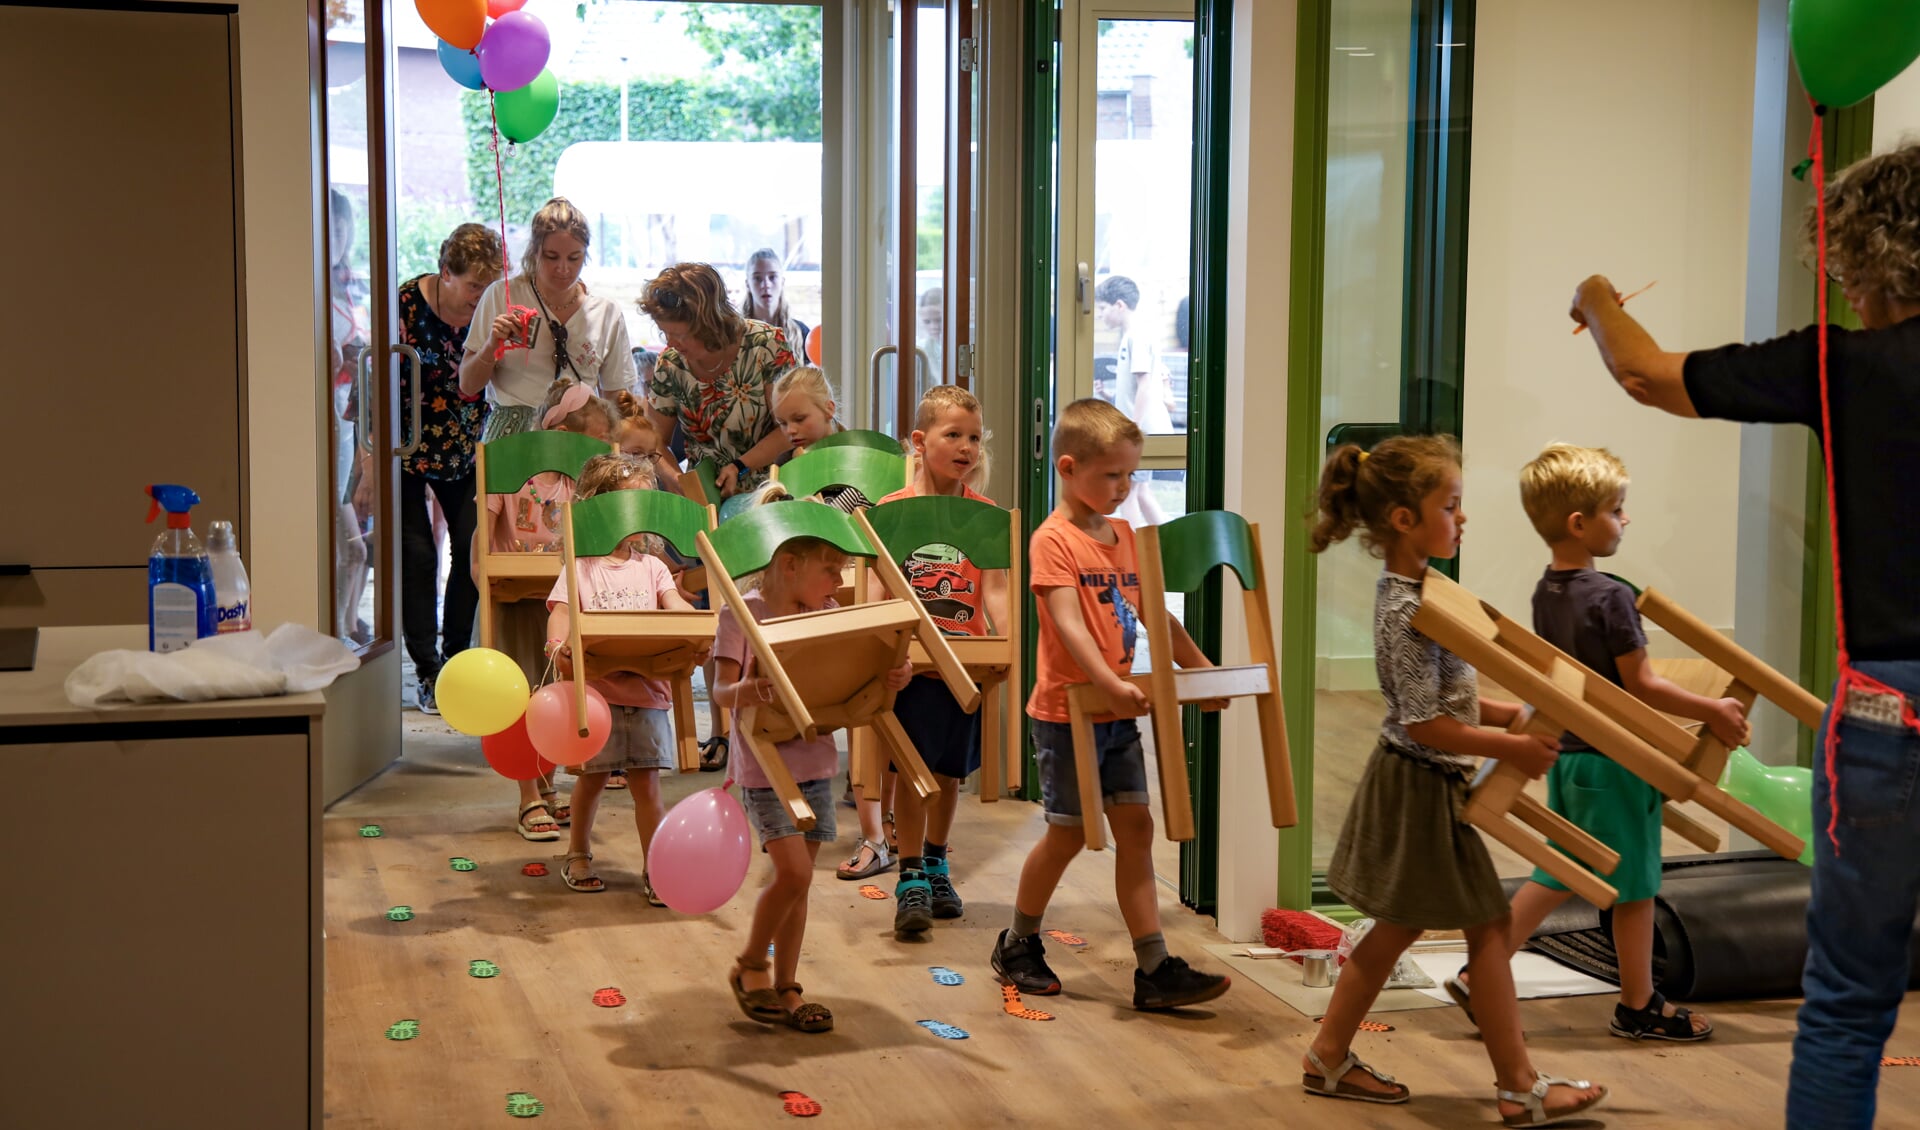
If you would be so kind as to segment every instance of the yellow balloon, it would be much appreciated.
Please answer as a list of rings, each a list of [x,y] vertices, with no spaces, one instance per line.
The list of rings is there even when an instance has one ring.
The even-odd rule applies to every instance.
[[[454,729],[472,736],[484,737],[508,729],[524,714],[530,697],[530,689],[524,673],[516,662],[502,652],[485,648],[471,648],[454,655],[441,670],[435,681],[435,694],[443,719]]]

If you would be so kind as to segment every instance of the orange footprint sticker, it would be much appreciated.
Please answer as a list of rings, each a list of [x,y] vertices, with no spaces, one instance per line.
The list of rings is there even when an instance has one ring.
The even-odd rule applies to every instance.
[[[1882,1067],[1899,1066],[1920,1066],[1920,1057],[1912,1056],[1883,1056],[1881,1063]]]
[[[1064,945],[1073,946],[1083,946],[1087,944],[1085,939],[1077,935],[1058,930],[1047,930],[1046,935]]]
[[[1395,1027],[1389,1024],[1368,1020],[1361,1020],[1358,1026],[1358,1031],[1373,1033],[1381,1033],[1395,1031]],[[1316,1017],[1313,1022],[1318,1023],[1324,1022],[1324,1017]]]
[[[886,900],[889,896],[879,887],[871,884],[859,887],[858,892],[862,897],[872,900]]]
[[[530,862],[520,870],[523,875],[531,877],[543,877],[549,873],[545,864],[538,862]]]
[[[784,1091],[779,1093],[783,1101],[783,1108],[786,1113],[798,1117],[810,1117],[819,1115],[823,1108],[819,1102],[798,1091]]]
[[[1052,1014],[1024,1006],[1018,988],[1009,984],[1002,985],[1004,1011],[1009,1015],[1022,1019],[1036,1021],[1050,1021],[1055,1018]]]
[[[616,1008],[625,1004],[627,999],[618,987],[605,987],[595,991],[591,998],[594,1005],[606,1008]]]

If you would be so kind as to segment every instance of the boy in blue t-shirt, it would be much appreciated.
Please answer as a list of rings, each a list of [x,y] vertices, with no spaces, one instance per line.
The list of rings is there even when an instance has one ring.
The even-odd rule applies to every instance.
[[[1629,520],[1624,508],[1628,477],[1624,464],[1608,451],[1555,442],[1521,470],[1521,499],[1532,525],[1548,544],[1553,558],[1533,597],[1534,629],[1543,638],[1659,711],[1703,722],[1715,737],[1731,748],[1748,741],[1748,723],[1736,698],[1710,699],[1685,691],[1652,670],[1633,589],[1594,568],[1595,559],[1617,553]],[[1607,879],[1619,891],[1611,922],[1622,991],[1609,1030],[1618,1037],[1689,1042],[1707,1038],[1713,1028],[1704,1018],[1670,1004],[1653,987],[1654,898],[1661,882],[1662,794],[1570,732],[1561,737],[1561,756],[1548,774],[1548,807],[1620,852],[1620,863]],[[1513,898],[1509,952],[1518,952],[1548,915],[1571,895],[1568,888],[1538,869]],[[1445,986],[1472,1018],[1465,969]]]

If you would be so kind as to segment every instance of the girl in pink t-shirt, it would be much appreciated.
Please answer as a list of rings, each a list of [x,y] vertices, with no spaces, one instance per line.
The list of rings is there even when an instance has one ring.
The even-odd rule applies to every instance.
[[[786,1025],[807,1033],[830,1031],[833,1014],[822,1005],[804,1001],[795,978],[806,926],[808,894],[819,846],[836,838],[832,781],[838,765],[837,750],[824,730],[817,739],[784,741],[775,747],[818,820],[813,829],[801,834],[744,741],[732,767],[742,785],[748,814],[774,867],[756,905],[744,948],[728,977],[742,1012],[755,1022]],[[796,538],[780,546],[746,601],[757,622],[834,607],[847,557],[837,547],[814,538]],[[720,611],[715,644],[717,680],[711,696],[715,704],[734,712],[734,733],[738,734],[740,710],[775,701],[772,680],[752,674],[751,648],[731,607]],[[897,692],[913,678],[910,661],[889,672],[884,685]],[[780,501],[769,505],[800,506],[817,504],[805,501]],[[767,946],[774,945],[774,961],[768,962]]]
[[[485,494],[486,517],[476,534],[475,555],[479,536],[486,535],[491,552],[559,552],[561,507],[574,486],[569,476],[542,471],[513,494]],[[582,385],[565,379],[552,385],[538,420],[540,428],[575,432],[610,442],[619,418],[611,405]],[[546,671],[540,643],[545,625],[545,610],[530,600],[504,606],[496,620],[495,648],[517,661],[531,685],[537,685]],[[540,777],[519,783],[520,805],[516,830],[528,841],[549,842],[561,839],[560,828],[571,822],[571,806],[560,802],[552,778]]]
[[[645,854],[665,813],[659,778],[661,771],[675,767],[674,740],[670,719],[671,691],[666,681],[629,672],[616,672],[589,682],[607,701],[612,711],[612,728],[606,745],[592,760],[577,768],[572,800],[573,820],[562,879],[571,890],[596,894],[606,887],[593,871],[590,837],[600,795],[614,772],[624,770],[632,790],[637,831]],[[649,534],[634,534],[623,540],[611,556],[577,558],[574,564],[581,607],[588,611],[693,610],[679,592],[665,561],[658,556],[659,538]],[[621,453],[590,458],[579,480],[578,495],[581,501],[607,491],[653,489],[657,483],[650,463]],[[573,658],[567,643],[569,616],[567,577],[559,577],[548,599],[547,647],[562,678],[571,678]],[[643,889],[650,906],[664,906],[653,890],[647,872],[642,870]]]

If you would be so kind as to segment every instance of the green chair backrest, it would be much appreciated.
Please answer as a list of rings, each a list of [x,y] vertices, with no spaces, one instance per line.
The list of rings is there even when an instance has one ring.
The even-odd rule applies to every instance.
[[[940,496],[918,496],[892,501],[866,511],[866,516],[894,561],[905,561],[910,555],[928,545],[950,545],[964,553],[974,566],[983,569],[1011,569],[1013,528],[1011,512],[990,504],[962,497]]]
[[[625,538],[636,533],[652,533],[662,536],[678,553],[690,557],[698,554],[696,534],[706,528],[707,509],[669,490],[613,490],[573,504],[573,527],[576,553],[581,556],[610,556]]]
[[[884,451],[898,456],[903,454],[903,449],[900,441],[882,432],[862,429],[848,429],[827,435],[809,446],[808,454],[824,449],[849,446]]]
[[[1170,592],[1192,592],[1198,590],[1212,569],[1222,566],[1230,567],[1238,578],[1242,588],[1251,591],[1261,584],[1248,523],[1237,514],[1219,509],[1194,512],[1158,527],[1166,589]]]
[[[906,464],[903,456],[863,447],[843,446],[809,452],[780,468],[779,481],[795,498],[805,498],[831,487],[852,486],[874,502],[906,486]]]
[[[698,461],[689,472],[696,476],[706,494],[708,502],[717,507],[723,502],[717,482],[718,464],[710,457]]]
[[[541,430],[510,435],[485,444],[486,482],[481,486],[485,494],[513,494],[538,473],[552,471],[577,480],[586,462],[593,456],[607,454],[615,449],[610,443],[577,433],[554,430]]]
[[[872,557],[875,551],[850,516],[830,506],[804,500],[774,502],[753,508],[714,528],[707,536],[730,576],[739,577],[765,569],[781,546],[794,539],[808,537],[824,540],[851,555]]]

